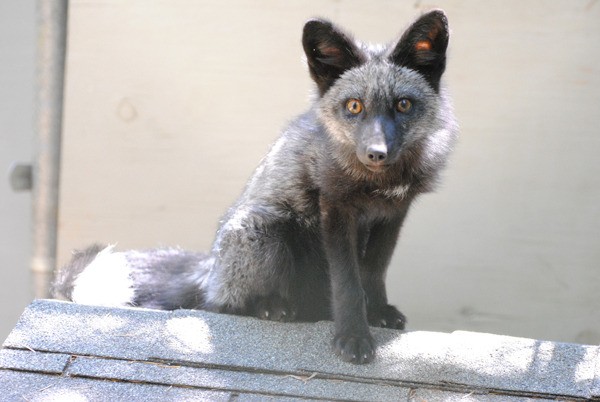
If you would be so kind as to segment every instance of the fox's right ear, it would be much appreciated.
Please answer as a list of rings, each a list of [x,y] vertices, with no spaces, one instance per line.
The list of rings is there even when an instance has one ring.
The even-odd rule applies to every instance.
[[[317,85],[321,96],[323,95],[335,81],[340,76],[347,70],[353,67],[360,65],[363,61],[362,54],[350,36],[344,33],[329,21],[318,19],[307,21],[304,27],[302,41],[308,64],[311,76]]]
[[[448,22],[446,16],[442,10],[434,10],[423,15],[419,18],[409,27],[393,50],[390,56],[391,61],[398,65],[410,68],[419,72],[426,78],[436,91],[439,89],[440,80],[446,65],[446,52],[449,40],[449,33]]]

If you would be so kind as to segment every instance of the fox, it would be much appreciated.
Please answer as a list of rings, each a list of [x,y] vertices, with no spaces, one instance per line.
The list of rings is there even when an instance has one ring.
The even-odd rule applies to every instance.
[[[316,87],[309,109],[290,122],[251,176],[238,200],[230,207],[221,221],[211,251],[203,253],[169,247],[146,250],[115,251],[114,246],[93,245],[82,251],[75,251],[70,262],[56,273],[52,288],[53,297],[79,303],[112,306],[130,306],[167,310],[182,309],[201,309],[213,312],[249,316],[280,322],[333,320],[332,351],[344,361],[359,364],[370,363],[376,355],[376,346],[369,325],[404,330],[407,318],[387,299],[385,277],[403,223],[413,201],[421,194],[435,190],[459,132],[449,97],[442,83],[449,37],[448,20],[443,10],[433,10],[420,15],[391,45],[372,45],[361,42],[327,19],[311,19],[305,23],[302,34],[302,44],[309,72]]]

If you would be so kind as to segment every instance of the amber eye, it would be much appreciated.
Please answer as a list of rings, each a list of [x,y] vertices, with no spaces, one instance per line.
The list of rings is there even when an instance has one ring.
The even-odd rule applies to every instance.
[[[409,99],[403,98],[398,101],[398,102],[396,106],[397,111],[403,113],[407,113],[412,107],[412,103]]]
[[[351,113],[353,114],[357,114],[361,113],[363,109],[363,105],[361,101],[358,99],[354,98],[347,100],[346,106],[347,110]]]

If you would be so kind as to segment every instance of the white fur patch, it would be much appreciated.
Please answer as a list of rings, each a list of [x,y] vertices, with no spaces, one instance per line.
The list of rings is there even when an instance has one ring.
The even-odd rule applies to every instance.
[[[243,208],[237,208],[233,214],[229,218],[223,226],[224,229],[229,230],[241,230],[245,228],[246,221],[250,215],[247,209]]]
[[[403,199],[407,194],[409,190],[410,186],[409,185],[403,186],[405,185],[400,185],[398,186],[384,190],[376,190],[375,193],[381,195],[382,195],[387,198],[396,198]]]
[[[110,246],[102,250],[77,278],[74,282],[74,286],[72,294],[72,300],[77,303],[82,304],[106,306],[116,307],[130,305],[134,296],[133,282],[130,276],[130,271],[125,256],[120,253],[113,253],[114,246]]]

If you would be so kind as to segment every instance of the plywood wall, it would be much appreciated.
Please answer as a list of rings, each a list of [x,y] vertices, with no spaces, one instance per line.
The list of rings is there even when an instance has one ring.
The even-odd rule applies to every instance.
[[[600,343],[600,51],[600,6],[594,1],[361,1],[245,1],[71,0],[70,13],[58,260],[65,263],[72,249],[96,242],[118,243],[119,248],[148,248],[166,244],[208,250],[219,220],[286,122],[307,108],[312,88],[304,65],[300,41],[302,22],[313,16],[326,16],[353,31],[357,37],[372,42],[391,41],[420,12],[435,6],[447,10],[452,32],[446,83],[453,94],[462,134],[439,192],[422,197],[409,216],[388,277],[389,296],[409,317],[409,329],[485,331],[546,339]]]

